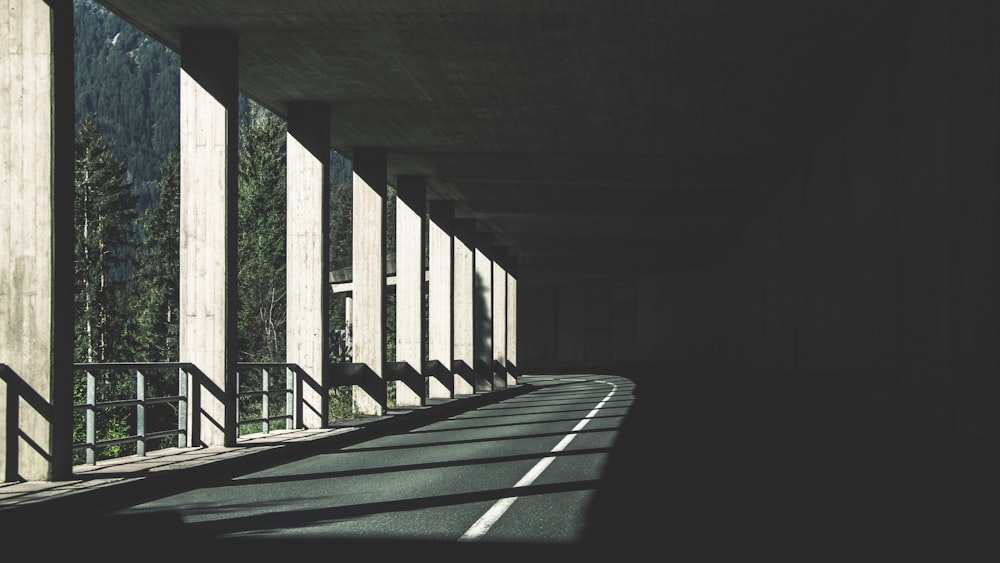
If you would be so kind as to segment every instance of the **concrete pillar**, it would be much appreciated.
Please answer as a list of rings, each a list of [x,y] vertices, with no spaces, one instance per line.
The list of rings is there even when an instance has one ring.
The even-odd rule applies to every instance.
[[[386,152],[377,148],[358,148],[354,150],[353,171],[353,209],[352,213],[353,235],[353,299],[352,310],[353,362],[366,365],[366,369],[362,369],[362,381],[354,385],[353,394],[354,408],[360,414],[381,416],[386,413],[387,399],[384,372],[386,353],[385,324],[385,274],[386,246],[385,235],[387,184]]]
[[[430,364],[435,366],[429,374],[428,395],[432,398],[452,398],[454,390],[454,377],[452,372],[454,315],[453,310],[453,273],[454,251],[453,237],[454,203],[450,201],[432,201],[429,206],[428,241],[429,262],[428,299],[428,359]]]
[[[495,246],[494,251],[494,257],[492,271],[492,323],[493,365],[492,369],[494,389],[502,389],[507,387],[507,371],[506,367],[507,355],[506,343],[507,333],[507,276],[506,265],[507,251],[505,246]]]
[[[396,389],[395,401],[397,406],[420,406],[424,404],[426,386],[423,382],[424,344],[424,321],[425,269],[426,255],[424,242],[426,207],[426,185],[423,177],[403,176],[398,179],[396,205],[396,362],[408,362],[410,371],[419,383],[415,385],[410,381],[395,381]]]
[[[346,333],[345,344],[345,350],[350,351],[353,355],[353,319],[352,317],[353,301],[351,294],[347,294],[344,298],[345,308],[345,329]]]
[[[474,368],[475,364],[474,325],[474,236],[475,228],[474,221],[466,219],[456,219],[453,224],[454,232],[453,309],[454,313],[453,332],[453,351],[454,395],[473,395],[475,388]]]
[[[476,233],[474,260],[474,329],[475,361],[474,370],[476,375],[475,382],[475,391],[480,392],[493,390],[493,244],[492,236],[488,233]]]
[[[236,388],[237,258],[237,205],[238,37],[226,31],[197,29],[182,32],[180,96],[180,154],[181,176],[180,216],[179,321],[179,360],[194,363],[197,372],[190,383],[192,398],[189,414],[190,444],[235,446],[237,434]]]
[[[521,375],[518,369],[517,356],[517,278],[518,273],[516,256],[510,256],[507,265],[506,286],[507,290],[506,297],[506,377],[508,386],[517,385],[517,378]]]
[[[326,368],[330,361],[328,337],[330,292],[328,287],[329,271],[329,214],[330,110],[328,104],[315,102],[292,102],[288,104],[287,123],[287,217],[286,272],[287,286],[286,361],[300,366],[301,384],[297,385],[296,420],[300,426],[307,428],[323,428],[328,422],[329,400],[322,387]]]
[[[73,5],[72,1],[0,0],[3,17],[0,33],[0,167],[0,362],[9,366],[0,373],[0,480],[60,481],[72,477],[73,324],[67,313],[73,311],[74,191]]]

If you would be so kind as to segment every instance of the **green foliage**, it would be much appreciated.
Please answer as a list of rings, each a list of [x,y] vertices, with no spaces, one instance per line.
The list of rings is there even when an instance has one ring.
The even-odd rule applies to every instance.
[[[248,117],[241,128],[238,183],[238,277],[239,293],[238,338],[241,362],[267,362],[284,361],[285,351],[286,237],[285,233],[286,213],[285,187],[286,183],[286,127],[284,122],[259,105],[251,104]]]
[[[137,329],[129,312],[131,306],[127,275],[134,265],[133,256],[135,245],[134,230],[136,198],[132,193],[124,165],[112,156],[110,147],[91,120],[85,117],[76,135],[75,148],[75,176],[74,321],[75,339],[74,361],[87,363],[129,361],[134,355]],[[135,412],[110,409],[97,411],[98,440],[127,435]],[[134,380],[116,378],[109,374],[100,374],[97,381],[96,400],[106,401],[135,395]],[[86,399],[86,377],[77,377],[74,382],[74,396],[78,403]],[[81,442],[86,438],[83,417],[76,417],[74,431],[74,441]],[[107,457],[122,455],[128,451],[121,446],[109,446],[100,453]]]
[[[154,184],[159,178],[159,168],[164,158],[179,141],[179,56],[93,1],[76,0],[74,4],[76,128],[88,115],[109,141],[113,153],[127,168],[139,200],[139,208],[144,209],[153,203],[155,196]]]
[[[386,200],[386,270],[395,271],[396,255],[396,192],[394,187],[388,185]],[[385,292],[386,325],[385,329],[386,361],[392,362],[396,360],[396,297],[395,288],[393,287]],[[396,385],[390,385],[390,391],[394,391]]]
[[[349,386],[343,386],[341,387],[335,387],[329,390],[329,420],[345,420],[353,418],[358,414],[354,411],[353,400],[353,388]]]
[[[156,202],[141,215],[140,221],[143,243],[139,250],[139,267],[132,285],[135,292],[135,316],[139,326],[138,345],[135,361],[162,362],[177,361],[178,349],[179,282],[179,238],[180,172],[179,159],[176,152],[170,152],[161,168],[161,179],[157,182],[158,194]]]
[[[352,205],[351,162],[335,153],[331,159],[331,187],[329,200],[330,210],[329,218],[330,222],[329,258],[331,271],[350,267],[352,262]],[[346,319],[345,294],[334,294],[331,299],[329,318],[329,339],[330,361],[337,363],[351,361],[352,355],[349,345],[349,337]]]
[[[90,119],[84,118],[75,141],[75,234],[74,265],[75,295],[74,326],[76,334],[75,362],[98,362],[127,361],[132,353],[135,328],[130,321],[131,316],[114,314],[129,308],[126,280],[135,264],[132,256],[136,243],[132,227],[136,217],[136,198],[132,193],[125,168],[112,154],[109,146]]]

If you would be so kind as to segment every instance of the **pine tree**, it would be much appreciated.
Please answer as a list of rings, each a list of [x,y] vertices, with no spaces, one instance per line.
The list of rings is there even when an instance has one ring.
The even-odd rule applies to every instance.
[[[92,120],[88,117],[81,122],[75,145],[75,320],[76,339],[75,358],[77,362],[130,361],[134,348],[131,338],[134,334],[128,311],[126,284],[134,264],[134,227],[136,216],[136,201],[124,165],[113,157],[109,144],[97,130]]]
[[[161,178],[157,183],[158,196],[155,205],[147,209],[141,217],[140,223],[144,237],[143,244],[139,250],[139,268],[136,275],[136,315],[140,328],[140,340],[136,359],[140,361],[161,362],[177,361],[178,355],[179,263],[179,230],[180,174],[179,158],[176,151],[169,153],[161,168]]]
[[[76,337],[74,354],[76,362],[98,363],[131,361],[134,356],[135,329],[130,310],[128,283],[134,264],[134,231],[136,215],[136,199],[124,165],[112,155],[110,147],[89,117],[85,117],[77,133],[75,144],[75,173],[74,326]],[[98,440],[129,435],[133,413],[119,409],[103,409],[98,412]],[[98,379],[97,400],[104,401],[134,396],[134,381],[115,377],[109,373],[102,373]],[[75,403],[82,403],[86,396],[86,382],[80,377],[73,382]],[[134,447],[110,446],[98,454],[103,457],[117,457],[126,451],[131,452]],[[82,442],[85,434],[83,419],[77,416],[74,426],[74,441]]]
[[[286,245],[285,238],[286,196],[285,123],[259,105],[251,104],[240,132],[240,154],[238,184],[238,275],[239,297],[238,337],[241,361],[264,362],[285,361],[285,273]]]
[[[329,200],[330,212],[329,268],[332,272],[352,266],[352,207],[353,203],[352,182],[352,162],[334,152],[331,158],[331,187]],[[329,338],[330,362],[350,362],[352,354],[346,321],[346,295],[336,293],[332,298],[329,321]]]
[[[127,167],[135,190],[140,196],[139,209],[144,209],[153,203],[154,182],[158,179],[158,168],[166,155],[179,140],[179,56],[123,20],[99,4],[88,0],[74,0],[75,49],[75,91],[78,127],[84,116],[89,116],[104,134],[114,153]]]

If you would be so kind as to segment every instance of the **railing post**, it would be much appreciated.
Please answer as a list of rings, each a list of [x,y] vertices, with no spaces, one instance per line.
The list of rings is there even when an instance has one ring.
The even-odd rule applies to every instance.
[[[236,433],[237,439],[241,434],[240,416],[241,410],[240,406],[241,378],[242,372],[237,368],[235,375],[235,381],[236,379],[234,404],[236,411]]]
[[[186,367],[180,367],[178,370],[178,396],[180,397],[178,401],[178,420],[177,424],[178,430],[177,438],[178,442],[178,447],[184,448],[188,445],[187,426],[188,396],[188,380],[189,374]]]
[[[293,394],[294,400],[294,429],[305,428],[305,419],[304,412],[306,404],[306,396],[304,387],[307,383],[307,376],[304,372],[299,364],[294,364],[293,384],[294,386]],[[326,427],[329,423],[329,412],[327,408],[321,416],[322,420],[322,427]],[[324,390],[321,394],[328,403],[329,400],[325,385],[325,381],[320,381],[320,388]]]
[[[298,427],[298,398],[295,392],[295,387],[296,369],[288,365],[285,369],[285,390],[286,388],[285,398],[286,422],[285,430],[290,430]]]
[[[262,395],[261,418],[263,419],[262,426],[262,432],[265,434],[269,432],[269,420],[270,416],[269,405],[269,372],[268,368],[262,368]]]
[[[86,463],[90,465],[96,464],[96,454],[95,450],[96,436],[96,423],[95,419],[96,415],[96,378],[91,370],[87,370],[86,375],[86,403],[87,407],[86,412]]]
[[[136,409],[136,432],[137,436],[136,451],[137,456],[146,456],[145,445],[146,447],[145,438],[145,380],[143,372],[137,368],[136,373],[136,398],[137,402]]]

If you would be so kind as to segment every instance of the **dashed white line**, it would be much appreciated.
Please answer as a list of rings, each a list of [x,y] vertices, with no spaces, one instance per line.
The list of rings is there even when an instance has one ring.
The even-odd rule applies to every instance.
[[[483,537],[489,530],[508,509],[518,497],[514,496],[500,499],[461,536],[458,541],[475,541]],[[578,424],[551,449],[549,453],[555,453],[563,451],[589,422],[610,399],[616,393],[617,387],[614,383],[598,380],[597,382],[611,385],[612,389]],[[545,470],[555,459],[555,456],[547,456],[536,463],[512,488],[529,487]]]

